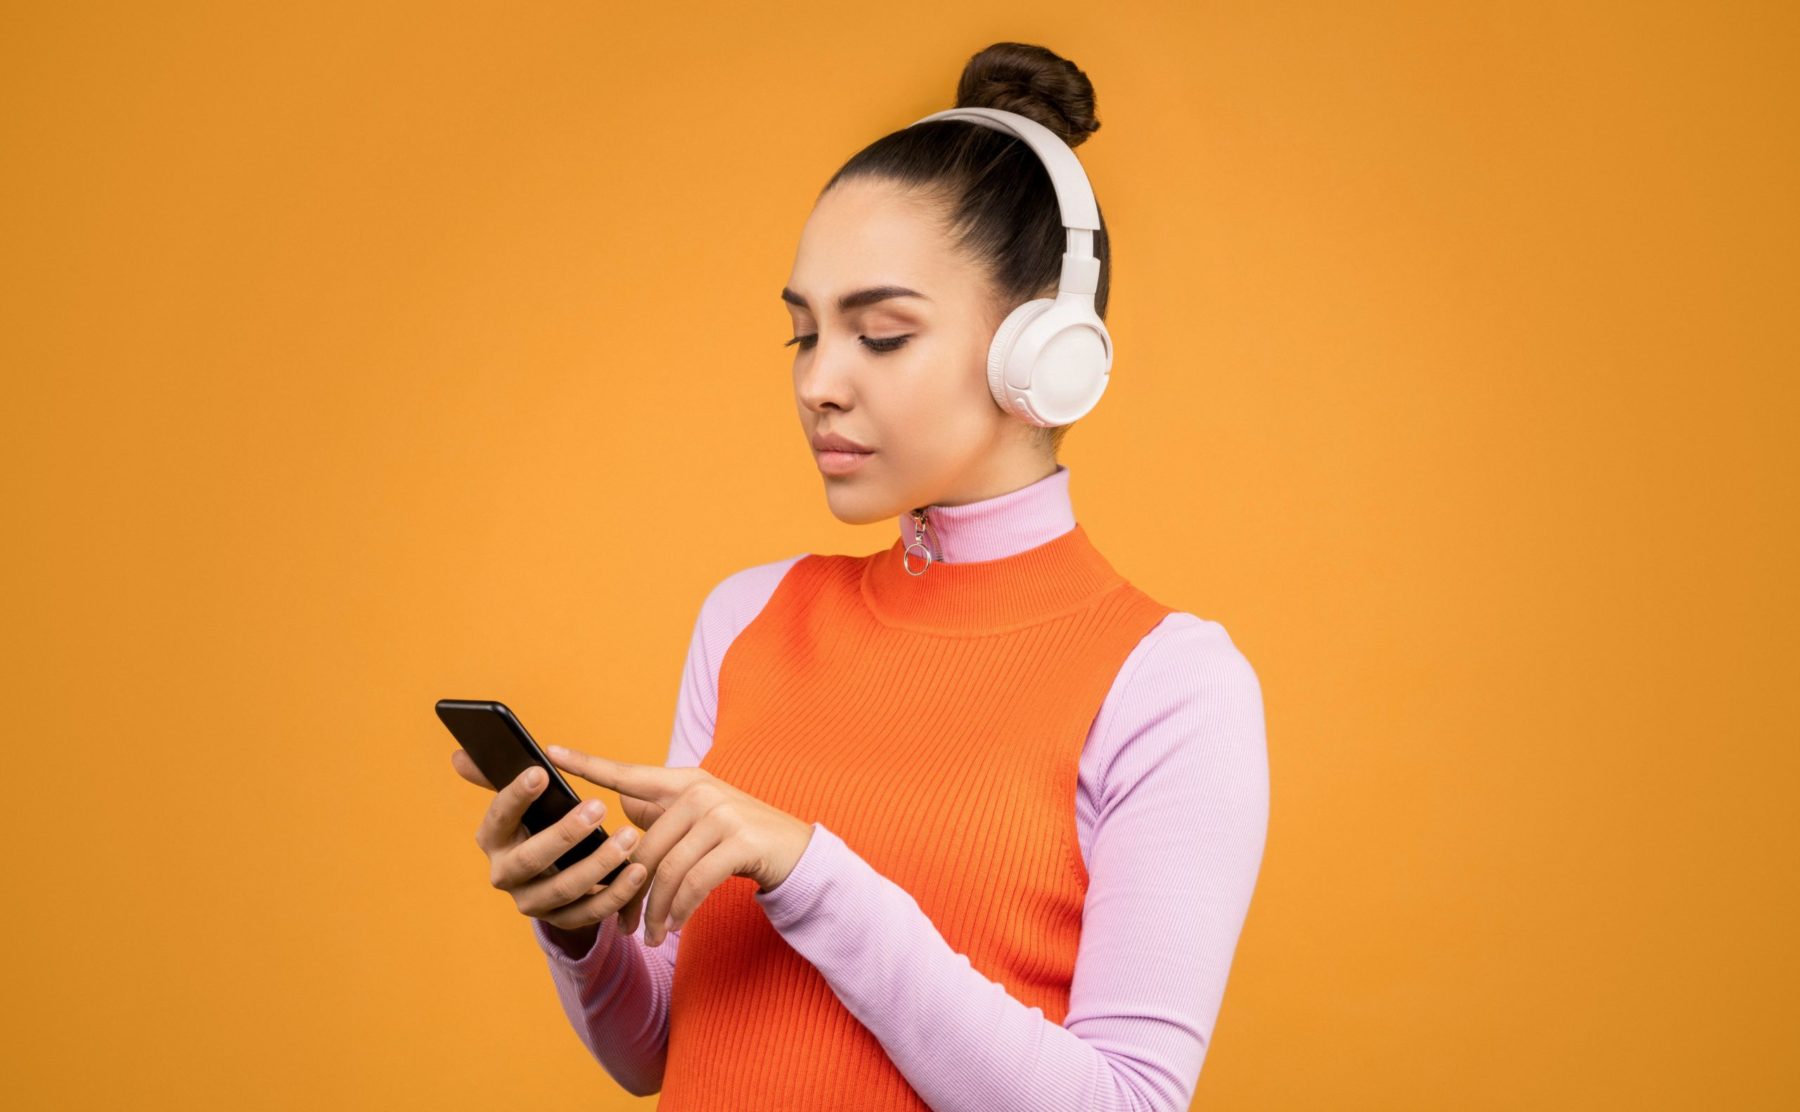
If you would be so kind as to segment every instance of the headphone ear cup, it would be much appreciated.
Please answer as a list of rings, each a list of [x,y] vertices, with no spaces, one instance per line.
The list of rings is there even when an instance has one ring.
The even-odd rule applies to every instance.
[[[1070,424],[1089,413],[1098,403],[1110,381],[1112,342],[1103,322],[1084,306],[1063,304],[1033,319],[1015,345],[1015,352],[1032,352],[1031,387],[1019,401],[1028,406],[1038,424],[1052,427]]]
[[[1040,428],[1067,425],[1087,414],[1097,405],[1109,382],[1113,353],[1111,338],[1103,322],[1088,307],[1078,302],[1046,298],[1023,303],[1003,322],[990,347],[988,365],[989,388],[1003,409]]]
[[[1056,303],[1054,298],[1040,298],[1025,302],[1018,306],[1003,320],[990,345],[987,364],[987,376],[991,394],[1002,409],[1033,423],[1037,423],[1033,414],[1019,402],[1016,396],[1029,390],[1031,367],[1012,368],[1011,377],[1024,385],[1010,390],[1007,381],[1010,361],[1018,338],[1029,324]]]

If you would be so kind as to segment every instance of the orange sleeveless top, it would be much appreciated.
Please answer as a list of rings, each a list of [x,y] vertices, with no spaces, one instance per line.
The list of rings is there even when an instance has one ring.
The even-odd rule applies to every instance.
[[[917,577],[903,570],[901,540],[870,556],[810,555],[795,561],[758,615],[738,634],[721,661],[715,734],[701,767],[777,808],[829,828],[872,867],[911,894],[951,947],[1019,999],[1060,1024],[1067,1012],[1088,880],[1077,842],[1075,807],[1079,757],[1089,729],[1129,652],[1171,611],[1120,577],[1079,526],[1039,546],[992,561],[933,564]],[[861,1112],[927,1109],[869,1030],[842,1005],[823,976],[784,941],[755,900],[756,882],[732,876],[703,902],[683,927],[671,994],[662,1112],[852,1109]]]

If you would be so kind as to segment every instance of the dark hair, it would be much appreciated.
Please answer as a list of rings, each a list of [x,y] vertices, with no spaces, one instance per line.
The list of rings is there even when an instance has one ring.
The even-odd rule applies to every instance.
[[[952,241],[986,266],[994,295],[1004,311],[1056,288],[1067,240],[1050,174],[1034,151],[1018,137],[969,121],[941,120],[913,125],[882,137],[853,155],[822,188],[821,195],[842,180],[870,176],[915,189],[945,204]],[[1039,45],[998,41],[970,57],[958,81],[955,107],[991,107],[1017,113],[1044,125],[1074,148],[1097,129],[1094,88],[1085,74],[1071,62]],[[1100,318],[1106,315],[1110,274],[1109,240],[1103,214],[1092,247],[1100,265],[1094,304]],[[1053,453],[1071,425],[1042,430]]]

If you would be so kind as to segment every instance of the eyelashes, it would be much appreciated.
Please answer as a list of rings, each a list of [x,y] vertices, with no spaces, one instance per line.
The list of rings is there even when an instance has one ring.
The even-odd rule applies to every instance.
[[[860,341],[873,352],[880,354],[891,352],[900,349],[911,337],[911,333],[897,337],[885,338],[858,337]],[[802,351],[810,350],[816,342],[817,333],[793,337],[782,346],[790,346],[798,344]]]

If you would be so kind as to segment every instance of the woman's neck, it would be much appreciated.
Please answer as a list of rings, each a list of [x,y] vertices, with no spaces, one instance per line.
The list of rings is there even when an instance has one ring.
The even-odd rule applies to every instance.
[[[958,505],[933,505],[923,508],[924,540],[936,562],[967,563],[999,559],[1037,547],[1071,530],[1076,525],[1069,490],[1068,466],[1058,463],[1053,473],[1019,489],[985,499]],[[916,539],[919,514],[908,512],[896,517],[902,543],[910,545]]]

